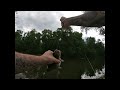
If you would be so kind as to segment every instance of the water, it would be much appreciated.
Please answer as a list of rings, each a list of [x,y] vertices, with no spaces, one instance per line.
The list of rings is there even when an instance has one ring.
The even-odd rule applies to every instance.
[[[105,77],[105,67],[102,67],[105,65],[104,60],[91,61],[91,63],[96,71],[95,74],[93,71],[91,67],[87,61],[88,60],[80,59],[64,59],[65,63],[64,61],[61,65],[62,68],[59,73],[59,77],[58,74],[58,73],[57,69],[51,70],[53,71],[47,72],[47,71],[46,67],[40,67],[37,71],[36,68],[32,68],[34,69],[26,72],[28,73],[23,73],[21,72],[20,74],[16,75],[16,79],[21,79],[19,78],[24,79],[96,79],[101,77]]]

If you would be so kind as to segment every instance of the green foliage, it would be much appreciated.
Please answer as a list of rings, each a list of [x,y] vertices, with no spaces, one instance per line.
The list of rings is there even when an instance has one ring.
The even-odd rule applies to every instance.
[[[82,38],[82,33],[76,32],[72,32],[74,31],[70,28],[69,30],[62,30],[62,28],[59,28],[55,31],[54,31],[47,29],[45,29],[41,32],[43,33],[38,32],[34,29],[29,32],[27,32],[23,34],[23,31],[19,30],[18,29],[15,33],[15,51],[37,55],[39,55],[43,53],[48,50],[52,50],[58,49],[62,51],[62,59],[66,61],[62,64],[63,69],[60,74],[61,78],[72,78],[77,79],[75,78],[80,78],[80,74],[81,76],[85,71],[89,73],[88,74],[92,75],[93,73],[93,72],[87,60],[86,59],[85,54],[87,57],[91,62],[95,69],[101,69],[102,67],[105,63],[105,53],[104,55],[105,50],[104,45],[99,39],[96,43],[95,38],[91,37],[87,38],[85,42]],[[48,74],[49,77],[53,77],[53,75],[52,74]]]

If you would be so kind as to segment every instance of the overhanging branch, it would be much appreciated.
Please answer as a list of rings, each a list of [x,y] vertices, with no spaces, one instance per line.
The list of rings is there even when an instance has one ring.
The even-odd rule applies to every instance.
[[[62,28],[66,28],[72,25],[74,26],[78,26],[91,27],[98,27],[105,26],[105,11],[91,11],[87,12],[81,15],[73,17],[67,18],[63,17],[62,16],[60,20],[61,22]]]

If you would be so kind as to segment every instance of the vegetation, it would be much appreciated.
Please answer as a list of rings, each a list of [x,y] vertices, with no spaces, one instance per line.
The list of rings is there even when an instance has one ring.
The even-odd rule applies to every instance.
[[[87,38],[85,42],[83,38],[82,40],[82,33],[77,32],[73,32],[72,28],[69,28],[69,30],[62,30],[62,28],[59,28],[55,31],[53,31],[48,29],[44,29],[41,33],[36,31],[35,29],[32,30],[28,32],[24,33],[20,30],[17,30],[15,33],[15,51],[31,54],[38,55],[43,54],[45,51],[50,50],[55,51],[53,50],[58,49],[62,51],[62,57],[61,57],[65,62],[61,64],[62,69],[60,72],[60,78],[63,79],[80,79],[82,74],[85,72],[86,72],[86,74],[91,76],[94,75],[94,72],[90,65],[90,63],[91,63],[94,69],[96,70],[99,69],[100,71],[105,64],[105,49],[104,45],[100,40],[96,41],[95,42],[95,38],[91,37]],[[47,79],[57,79],[55,75],[56,71],[47,72],[47,73],[45,77]],[[39,72],[39,75],[45,71],[38,71],[32,73],[37,73]],[[38,78],[42,78],[40,75]],[[90,62],[89,64],[88,59]],[[35,71],[34,69],[33,71]]]

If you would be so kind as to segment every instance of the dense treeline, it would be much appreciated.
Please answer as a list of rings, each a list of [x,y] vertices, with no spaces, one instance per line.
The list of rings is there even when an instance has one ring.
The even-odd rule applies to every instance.
[[[64,57],[70,57],[77,58],[75,57],[83,58],[85,53],[86,53],[89,58],[95,58],[95,56],[100,56],[104,58],[104,45],[99,39],[96,43],[95,38],[91,37],[87,38],[85,42],[82,38],[82,33],[77,32],[73,32],[71,28],[70,29],[66,31],[61,29],[62,28],[58,28],[57,31],[53,31],[49,30],[46,29],[42,31],[42,33],[37,32],[34,28],[32,31],[25,33],[22,32],[24,31],[18,30],[15,33],[15,50],[19,52],[34,54],[41,54],[45,52],[47,50],[52,50],[59,49],[61,50]]]
[[[39,55],[43,53],[48,50],[50,50],[55,51],[53,50],[58,49],[62,51],[62,58],[67,61],[71,60],[75,60],[83,62],[87,62],[87,64],[81,64],[82,69],[83,69],[81,73],[83,73],[85,71],[91,71],[86,69],[84,69],[90,65],[88,65],[89,63],[85,60],[88,58],[94,66],[94,68],[99,69],[103,68],[102,67],[105,63],[105,49],[104,45],[100,40],[96,41],[95,42],[95,38],[91,37],[87,38],[85,42],[83,38],[82,40],[82,33],[77,32],[73,32],[72,28],[69,28],[69,30],[62,30],[62,28],[58,28],[56,31],[48,30],[49,29],[44,29],[41,33],[36,31],[35,29],[32,30],[28,32],[24,33],[23,32],[22,30],[17,30],[15,33],[15,50],[19,52],[32,54],[37,55]],[[67,71],[68,71],[67,67],[63,72],[66,70]],[[65,63],[66,65],[64,66],[68,67],[66,63]],[[73,66],[75,66],[74,64],[73,62]],[[78,72],[80,73],[80,71]],[[82,74],[78,74],[80,75]]]

